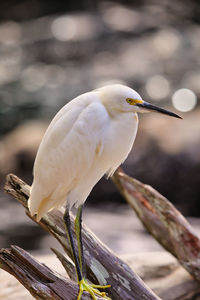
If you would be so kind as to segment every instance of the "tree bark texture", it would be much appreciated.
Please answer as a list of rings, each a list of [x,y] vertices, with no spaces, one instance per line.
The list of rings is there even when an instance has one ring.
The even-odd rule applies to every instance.
[[[152,252],[132,254],[127,254],[122,256],[123,260],[130,265],[147,284],[151,288],[160,296],[162,300],[200,300],[200,286],[198,281],[194,280],[190,274],[183,268],[173,256],[166,252]],[[25,288],[12,276],[0,269],[0,280],[1,284],[0,295],[0,299],[7,300],[15,299],[16,300],[32,300],[33,298]],[[54,269],[57,273],[61,274],[60,279],[66,279],[66,273],[60,264],[57,263],[55,255],[51,254],[37,256],[38,259],[48,265],[49,267]],[[43,288],[43,290],[53,288],[49,282],[44,280],[40,284],[41,278],[41,271],[39,276],[37,270],[42,269],[42,274],[45,273],[44,266],[37,265],[34,278],[35,284],[37,286],[39,281],[39,287]],[[68,279],[64,284],[65,292],[66,296],[70,287],[71,290],[71,283]],[[11,253],[12,252],[20,251],[19,255],[22,257],[24,251],[16,247],[12,247]],[[20,263],[17,273],[25,271],[22,267],[23,264]],[[83,299],[90,299],[90,295],[86,298],[87,293]],[[39,277],[37,282],[35,278]],[[72,289],[75,283],[72,283]],[[46,272],[50,272],[48,268]],[[57,253],[58,257],[61,254]],[[5,263],[7,266],[7,259]]]
[[[78,285],[74,282],[67,278],[62,276],[51,270],[46,266],[38,262],[29,254],[21,248],[16,246],[12,246],[8,249],[0,249],[0,267],[11,274],[16,277],[33,296],[37,299],[59,300],[62,299],[76,300],[78,293]],[[84,293],[83,298],[85,300],[91,300],[88,294]],[[103,299],[102,297],[97,299]]]
[[[85,225],[82,232],[84,253],[87,272],[87,277],[94,283],[102,285],[111,284],[111,288],[108,290],[108,294],[112,299],[119,300],[125,299],[128,300],[157,300],[159,299],[132,270],[127,264],[118,258],[115,254],[99,241],[89,229]],[[61,211],[57,210],[54,210],[44,216],[39,223],[42,227],[54,236],[60,243],[63,247],[66,253],[71,257],[71,253],[63,222],[63,215]],[[7,178],[7,182],[5,186],[5,191],[14,197],[25,207],[27,215],[36,222],[35,218],[30,216],[27,206],[27,201],[29,196],[30,188],[27,184],[14,175],[10,174]],[[66,260],[64,264],[65,257],[62,257],[62,262],[66,269],[68,269],[68,260]],[[75,298],[70,298],[63,295],[61,299],[73,299]],[[71,215],[71,219],[74,225],[74,217]],[[30,285],[23,284],[29,289]],[[2,262],[2,257],[1,255],[0,260]],[[3,251],[11,251],[10,249]],[[26,280],[25,276],[23,279]]]
[[[163,196],[150,186],[144,184],[135,179],[128,176],[119,168],[113,177],[113,180],[123,196],[134,210],[145,227],[164,248],[175,256],[183,267],[197,280],[200,281],[200,239],[195,234],[191,226],[179,211]]]

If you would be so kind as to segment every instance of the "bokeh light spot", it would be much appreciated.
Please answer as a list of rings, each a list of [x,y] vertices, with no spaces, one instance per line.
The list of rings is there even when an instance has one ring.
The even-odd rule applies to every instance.
[[[89,39],[93,38],[97,35],[98,29],[97,23],[93,17],[85,14],[86,15],[71,15],[61,16],[57,18],[52,22],[51,27],[51,31],[53,35],[57,40],[65,42],[65,41],[80,40],[80,41]]]
[[[111,28],[114,30],[116,30],[128,32],[133,30],[138,25],[139,21],[139,17],[137,13],[129,8],[127,8],[121,5],[117,4],[118,5],[113,5],[110,7],[106,7],[103,13],[103,19],[106,24]]]
[[[45,71],[45,64],[40,63],[36,63],[32,65],[27,67],[23,72],[21,78],[21,83],[23,87],[26,91],[33,92],[37,91],[38,90],[44,86],[47,80],[47,75]]]
[[[145,87],[147,92],[150,97],[155,99],[156,100],[162,99],[167,97],[169,94],[170,90],[170,86],[169,82],[164,76],[160,75],[156,75],[148,79],[148,80]]]
[[[180,111],[185,112],[191,111],[196,106],[197,102],[197,98],[195,94],[192,90],[187,89],[183,88],[185,89],[180,89],[175,92],[172,97],[172,102],[175,108]]]
[[[153,40],[153,44],[156,51],[160,57],[167,58],[173,55],[178,49],[181,43],[180,33],[178,31],[167,29],[163,30],[160,30],[156,35]]]

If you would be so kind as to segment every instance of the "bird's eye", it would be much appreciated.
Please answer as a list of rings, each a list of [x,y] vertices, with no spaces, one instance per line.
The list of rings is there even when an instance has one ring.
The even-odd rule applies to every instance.
[[[130,98],[126,98],[127,103],[129,103],[131,105],[136,105],[140,103],[143,103],[143,100]]]
[[[133,104],[133,101],[135,101],[131,98],[127,98],[126,100],[129,104]]]

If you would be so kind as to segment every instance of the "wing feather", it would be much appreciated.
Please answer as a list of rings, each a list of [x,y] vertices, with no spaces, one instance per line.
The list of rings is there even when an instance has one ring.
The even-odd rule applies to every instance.
[[[81,180],[85,176],[92,165],[102,152],[104,141],[105,129],[109,122],[109,118],[106,109],[100,102],[96,101],[89,102],[85,101],[85,107],[77,102],[70,104],[70,107],[65,106],[62,112],[60,111],[57,117],[54,118],[47,131],[42,141],[37,154],[34,166],[34,179],[31,191],[31,195],[29,201],[29,207],[32,214],[38,213],[38,220],[49,210],[61,203],[62,205],[66,197],[69,192],[78,185]]]

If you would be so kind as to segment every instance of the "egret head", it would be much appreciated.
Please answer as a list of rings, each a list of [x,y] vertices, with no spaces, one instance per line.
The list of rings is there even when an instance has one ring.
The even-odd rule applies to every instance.
[[[143,100],[139,94],[134,90],[126,86],[118,84],[114,84],[112,85],[105,86],[99,89],[101,99],[107,109],[112,112],[148,112],[152,111],[164,114],[178,118],[182,118],[181,117],[172,112],[153,105]]]

